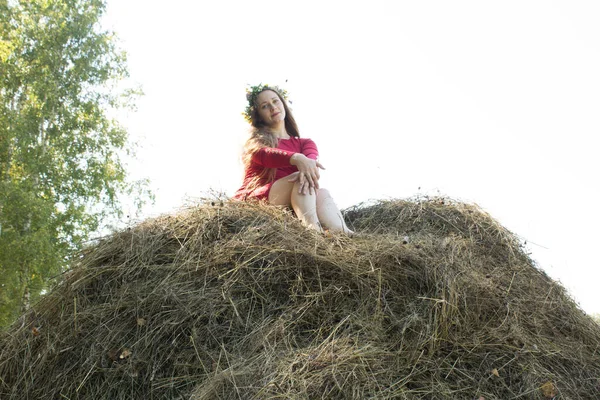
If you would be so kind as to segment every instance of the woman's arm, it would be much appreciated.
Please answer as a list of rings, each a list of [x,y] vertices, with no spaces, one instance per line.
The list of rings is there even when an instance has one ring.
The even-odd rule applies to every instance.
[[[301,152],[307,157],[314,160],[317,160],[319,155],[317,147],[315,143],[310,139],[306,139],[302,138],[301,141]]]
[[[299,185],[298,192],[304,194],[308,193],[312,194],[314,189],[318,189],[319,187],[318,181],[320,177],[319,169],[326,169],[315,159],[309,158],[302,153],[296,153],[290,158],[290,163],[296,166],[299,172],[299,174],[293,177],[290,181],[298,181]]]
[[[287,166],[291,164],[290,159],[296,153],[276,148],[264,147],[261,148],[252,155],[252,162],[253,162],[267,168],[277,168]]]
[[[297,153],[292,151],[284,150],[278,148],[264,147],[255,152],[252,157],[252,161],[267,168],[275,168],[287,166],[291,164],[296,165],[291,162],[291,157]],[[312,160],[317,160],[319,153],[316,144],[310,139],[306,139],[302,138],[301,140],[300,153]]]

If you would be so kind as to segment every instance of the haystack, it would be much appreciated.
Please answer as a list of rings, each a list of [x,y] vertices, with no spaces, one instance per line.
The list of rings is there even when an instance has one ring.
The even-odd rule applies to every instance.
[[[562,286],[548,277],[530,258],[517,238],[478,207],[440,198],[387,201],[354,207],[344,212],[350,226],[362,235],[354,237],[324,235],[305,229],[291,213],[271,206],[224,201],[192,207],[176,215],[159,217],[113,235],[84,251],[58,286],[0,337],[0,399],[503,399],[592,399],[600,397],[600,327],[574,303]]]

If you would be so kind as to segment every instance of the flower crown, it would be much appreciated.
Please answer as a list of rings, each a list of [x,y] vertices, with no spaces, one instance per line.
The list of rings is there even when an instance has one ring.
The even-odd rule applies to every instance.
[[[247,121],[251,124],[251,113],[254,108],[256,99],[258,95],[262,92],[266,90],[270,90],[274,91],[282,97],[286,101],[288,101],[288,95],[287,91],[278,87],[278,86],[259,83],[261,84],[254,86],[250,86],[246,88],[246,97],[248,101],[248,105],[246,106],[245,110],[242,114]]]

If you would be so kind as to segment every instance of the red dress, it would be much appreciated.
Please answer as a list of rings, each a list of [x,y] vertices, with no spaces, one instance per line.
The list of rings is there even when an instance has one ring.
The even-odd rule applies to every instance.
[[[292,137],[289,139],[278,139],[278,144],[276,148],[265,147],[258,150],[253,156],[249,165],[246,169],[244,179],[242,185],[237,191],[232,199],[242,200],[253,199],[264,200],[268,199],[269,192],[274,182],[279,179],[298,171],[297,167],[290,164],[290,158],[296,153],[301,153],[310,159],[317,160],[318,156],[318,151],[315,143],[309,139]],[[247,188],[251,181],[262,172],[266,168],[276,168],[275,180],[271,182],[264,182],[259,186],[253,190]]]

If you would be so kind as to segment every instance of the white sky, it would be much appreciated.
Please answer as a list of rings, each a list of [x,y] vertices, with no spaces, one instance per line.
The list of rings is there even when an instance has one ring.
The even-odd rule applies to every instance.
[[[242,168],[239,158],[248,127],[242,117],[246,84],[269,83],[287,87],[301,135],[316,140],[325,170],[321,183],[330,189],[342,209],[369,199],[404,198],[419,194],[441,194],[478,204],[506,227],[528,241],[533,258],[553,277],[562,282],[586,311],[600,314],[600,262],[596,254],[600,226],[597,139],[600,127],[600,1],[361,1],[193,1],[109,0],[105,26],[116,31],[128,55],[132,83],[141,85],[145,93],[137,113],[122,116],[133,138],[142,144],[137,163],[130,165],[134,177],[149,177],[158,201],[146,210],[145,217],[171,211],[212,189],[232,194],[241,183]]]

